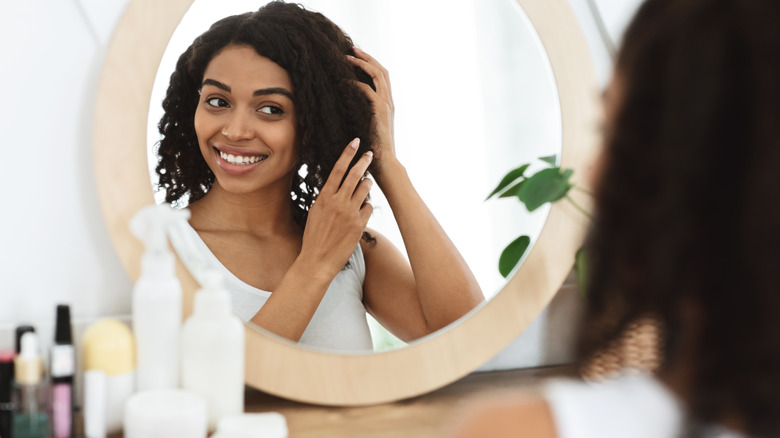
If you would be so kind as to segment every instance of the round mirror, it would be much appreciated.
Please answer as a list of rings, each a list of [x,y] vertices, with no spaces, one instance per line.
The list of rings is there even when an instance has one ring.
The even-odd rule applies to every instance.
[[[470,266],[488,300],[506,283],[496,267],[502,249],[522,234],[530,236],[532,246],[542,228],[548,209],[543,207],[531,213],[513,199],[484,201],[503,175],[524,162],[540,167],[539,157],[561,155],[561,121],[557,91],[548,58],[528,18],[515,1],[503,0],[474,1],[422,0],[415,3],[412,15],[408,4],[383,0],[309,0],[301,4],[334,20],[358,45],[381,61],[391,73],[396,111],[395,132],[397,153],[416,188]],[[157,182],[156,168],[158,159],[155,148],[160,138],[157,125],[162,115],[162,100],[180,54],[219,18],[257,9],[257,1],[195,0],[176,28],[163,55],[152,92],[149,110],[147,140],[150,172],[153,188]],[[371,192],[375,210],[368,227],[382,233],[402,252],[405,246],[387,201],[378,186]],[[173,245],[194,277],[200,281],[204,264],[187,255],[206,244],[191,233],[174,235]],[[368,315],[374,352],[405,345]],[[164,190],[155,191],[156,202],[164,201]],[[448,20],[431,20],[445,11]]]
[[[534,246],[519,270],[495,297],[452,327],[404,348],[379,353],[347,355],[304,349],[274,336],[247,329],[246,383],[268,392],[293,399],[322,404],[353,405],[383,402],[416,395],[446,384],[479,366],[513,340],[547,304],[569,271],[588,220],[568,205],[557,203],[550,210]],[[574,170],[574,178],[580,186],[587,186],[589,166],[594,155],[597,84],[586,46],[566,0],[506,2],[497,2],[489,14],[478,2],[466,2],[476,19],[470,16],[472,44],[464,40],[460,50],[442,49],[441,62],[461,59],[461,51],[473,51],[480,61],[530,44],[537,56],[530,66],[522,64],[523,56],[512,59],[503,67],[477,73],[490,79],[480,85],[466,84],[446,95],[471,93],[477,86],[485,89],[487,93],[468,99],[469,108],[484,106],[493,99],[515,102],[523,98],[505,84],[529,71],[552,71],[555,79],[545,76],[553,97],[548,107],[554,115],[551,128],[543,131],[559,155],[560,165]],[[96,175],[105,219],[120,257],[131,278],[137,278],[142,247],[130,234],[127,224],[134,212],[153,201],[146,150],[148,110],[155,75],[171,34],[189,6],[190,0],[169,1],[135,0],[127,7],[108,52],[97,100],[94,140]],[[526,143],[537,147],[547,141],[513,140],[523,130],[535,109],[521,106],[517,115],[487,116],[480,129],[469,132],[473,141],[468,160],[485,167],[484,181],[477,187],[478,205],[505,171],[519,164],[550,153],[534,151],[522,156]],[[391,48],[361,40],[364,29],[351,29],[344,19],[323,10],[391,70],[397,99],[403,92],[397,82],[403,71]],[[509,227],[510,238],[491,237],[489,225],[479,234],[474,226],[462,233],[448,227],[453,239],[499,240],[495,247],[500,248],[518,233],[529,233],[522,226]],[[445,105],[412,92],[408,104],[398,105],[398,118],[423,100],[433,113],[446,110]],[[184,315],[191,311],[192,296],[198,285],[180,263],[177,269],[185,290]],[[456,241],[464,255],[494,268],[498,250],[473,251]],[[439,185],[434,193],[423,194],[426,201],[442,198],[444,206],[461,202],[457,192],[451,193]],[[489,27],[491,16],[510,9],[518,21],[512,25]],[[481,47],[476,39],[479,33],[497,32],[492,38],[508,41],[502,50],[495,46]],[[428,24],[449,20],[447,11],[429,17],[419,14],[415,18],[420,29],[429,29]],[[431,177],[430,163],[422,162],[420,176],[412,178],[416,184]],[[523,211],[498,215],[511,223],[529,217]],[[363,27],[381,27],[388,17],[362,19]],[[445,118],[441,129],[457,133],[462,126]],[[498,143],[503,148],[484,155],[472,152]],[[431,152],[410,147],[406,161],[413,161],[415,156]],[[524,26],[531,39],[516,40],[518,28]],[[397,140],[399,148],[416,144],[415,139]],[[488,130],[502,124],[510,130],[499,133]],[[434,57],[434,47],[418,52]],[[397,13],[396,21],[402,23],[408,14]],[[431,159],[437,161],[442,152],[439,146]],[[500,162],[501,166],[490,169],[488,160]],[[448,228],[446,213],[436,213]],[[539,39],[544,47],[548,58],[537,48]],[[452,20],[466,19],[465,14],[454,14]],[[363,6],[354,6],[353,15],[363,11]],[[413,126],[420,121],[409,119],[404,125]]]

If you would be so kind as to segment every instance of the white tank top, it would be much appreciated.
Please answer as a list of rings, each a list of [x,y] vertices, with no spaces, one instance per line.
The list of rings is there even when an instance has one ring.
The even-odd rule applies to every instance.
[[[662,383],[652,376],[644,374],[628,374],[618,378],[600,383],[589,383],[566,379],[556,379],[546,382],[542,387],[542,393],[552,410],[558,438],[675,438],[680,437],[684,426],[684,417],[682,404]],[[711,427],[705,432],[708,438],[741,438],[745,436],[721,427]]]
[[[365,276],[365,263],[361,247],[359,243],[349,260],[349,266],[338,273],[333,280],[300,340],[299,344],[326,350],[351,351],[373,351],[372,343],[363,302],[363,291],[362,287]],[[208,270],[215,270],[223,274],[226,288],[231,294],[233,311],[245,322],[254,325],[250,320],[264,305],[271,293],[256,288],[243,282],[225,267],[208,248],[199,235],[186,221],[176,221],[180,223],[170,226],[168,230],[171,242],[182,261],[197,281],[201,283],[203,273]]]

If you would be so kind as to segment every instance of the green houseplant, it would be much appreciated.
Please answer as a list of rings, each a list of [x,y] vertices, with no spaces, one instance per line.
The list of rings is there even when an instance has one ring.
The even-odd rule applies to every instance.
[[[528,170],[532,163],[526,163],[508,172],[486,199],[497,198],[517,198],[526,208],[529,213],[548,203],[553,203],[563,199],[571,203],[574,208],[590,218],[589,213],[574,201],[569,195],[570,190],[574,189],[586,191],[570,182],[573,173],[573,169],[563,169],[557,165],[557,155],[552,155],[538,158],[546,166],[532,174],[527,174]],[[499,258],[498,269],[502,276],[506,278],[513,270],[530,246],[531,240],[528,235],[521,235],[509,244],[502,252]],[[586,264],[586,255],[581,247],[576,254],[574,267],[576,271],[580,291],[584,291]]]

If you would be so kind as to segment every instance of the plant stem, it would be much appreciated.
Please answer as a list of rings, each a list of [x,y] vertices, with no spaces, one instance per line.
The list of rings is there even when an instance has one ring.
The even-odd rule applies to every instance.
[[[592,220],[592,216],[584,209],[575,202],[572,198],[567,195],[564,197],[570,202],[573,207],[587,217]]]
[[[574,185],[573,188],[587,194],[591,196],[593,196],[593,193],[576,185]]]

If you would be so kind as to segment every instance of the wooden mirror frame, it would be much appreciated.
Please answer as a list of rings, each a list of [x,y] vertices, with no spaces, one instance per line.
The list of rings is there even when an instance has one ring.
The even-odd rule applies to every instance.
[[[588,218],[563,201],[553,205],[539,237],[522,266],[496,296],[452,326],[403,348],[376,353],[336,354],[305,348],[273,335],[246,328],[246,383],[268,393],[298,401],[327,405],[355,406],[393,401],[426,393],[456,380],[472,371],[498,353],[520,334],[552,299],[572,267],[575,253],[580,246],[588,224]],[[95,172],[103,216],[122,265],[133,282],[139,277],[143,245],[131,235],[128,224],[134,213],[154,201],[148,170],[146,136],[149,101],[158,67],[171,35],[193,0],[132,0],[116,28],[107,52],[97,95],[93,132]],[[547,53],[558,89],[563,127],[561,165],[574,170],[574,178],[580,186],[589,187],[589,175],[597,150],[598,85],[589,51],[574,14],[566,0],[517,0],[534,27]],[[184,289],[183,310],[185,317],[191,313],[193,297],[198,285],[177,257],[177,273]],[[591,199],[579,193],[572,193],[579,203],[589,209]]]

